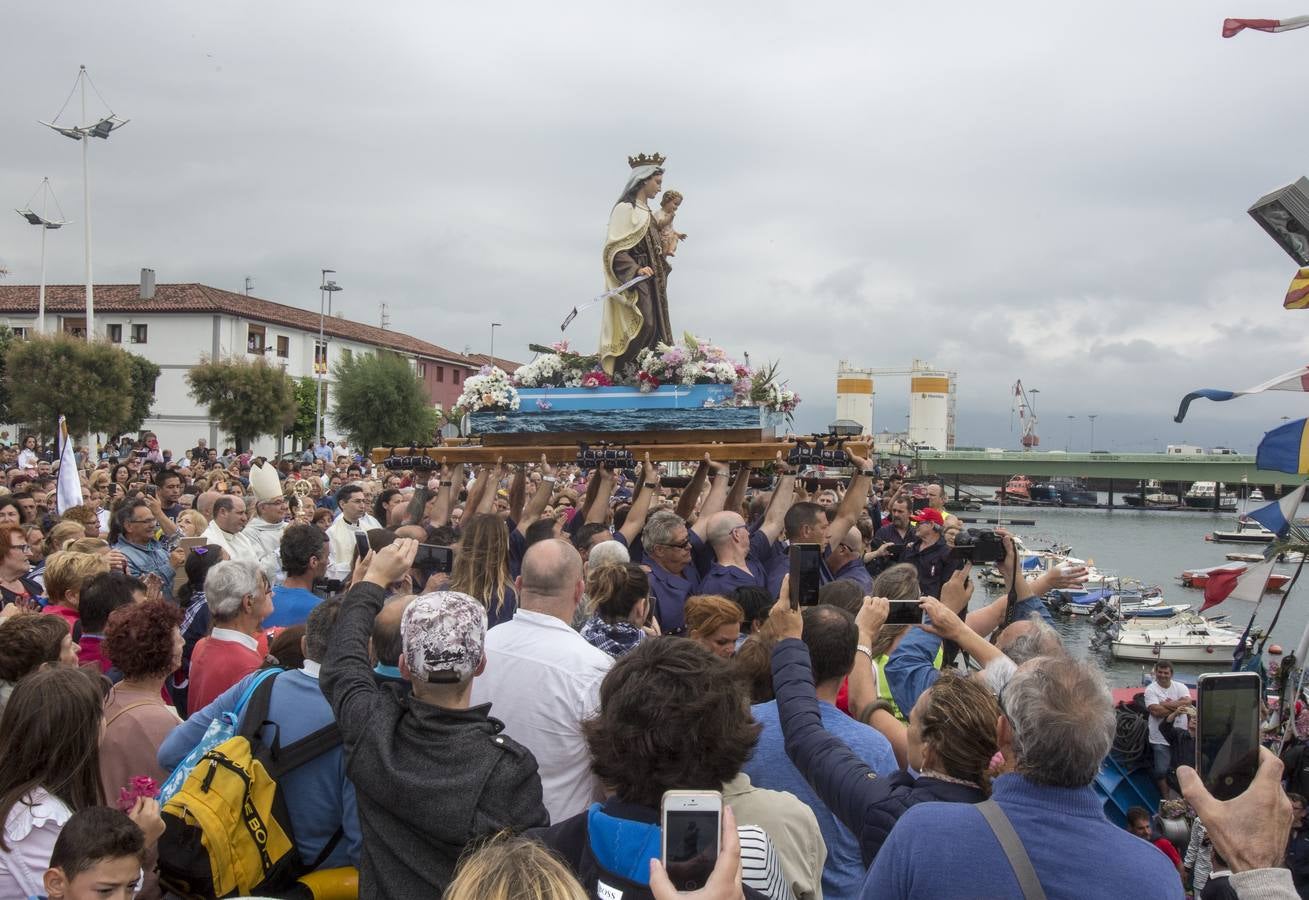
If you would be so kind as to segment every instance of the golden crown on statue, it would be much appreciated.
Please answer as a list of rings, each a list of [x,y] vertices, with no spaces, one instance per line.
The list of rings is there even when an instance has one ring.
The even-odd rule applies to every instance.
[[[630,168],[636,168],[644,166],[661,166],[665,161],[666,157],[656,152],[654,154],[648,155],[642,153],[636,156],[629,156],[628,160]]]

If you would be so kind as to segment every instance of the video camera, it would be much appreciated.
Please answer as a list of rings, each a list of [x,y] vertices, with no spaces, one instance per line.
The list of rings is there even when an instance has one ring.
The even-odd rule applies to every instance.
[[[957,535],[955,544],[951,552],[951,559],[977,564],[989,564],[1001,561],[1006,555],[1002,536],[992,529],[966,529]]]
[[[395,447],[391,449],[391,456],[382,461],[381,465],[392,471],[405,470],[432,470],[436,464],[429,456],[419,453],[416,448],[410,447],[407,454],[400,454]]]

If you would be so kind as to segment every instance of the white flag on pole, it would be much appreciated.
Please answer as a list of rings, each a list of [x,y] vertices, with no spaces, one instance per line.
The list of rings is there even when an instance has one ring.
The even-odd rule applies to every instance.
[[[57,477],[57,513],[61,515],[68,509],[83,504],[83,497],[73,444],[69,436],[65,417],[61,415],[59,421],[60,462]]]

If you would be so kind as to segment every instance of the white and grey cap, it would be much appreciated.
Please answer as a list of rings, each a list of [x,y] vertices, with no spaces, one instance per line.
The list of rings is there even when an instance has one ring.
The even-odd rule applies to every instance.
[[[486,610],[480,602],[464,593],[449,591],[439,591],[418,596],[406,608],[400,621],[403,651],[413,682],[441,683],[450,684],[461,682],[473,676],[482,661],[487,621]]]

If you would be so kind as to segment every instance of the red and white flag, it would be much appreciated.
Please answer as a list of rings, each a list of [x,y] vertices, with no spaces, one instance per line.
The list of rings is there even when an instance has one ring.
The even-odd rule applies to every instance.
[[[1309,26],[1309,16],[1299,16],[1293,18],[1277,20],[1273,19],[1251,19],[1229,18],[1224,20],[1222,35],[1225,38],[1230,38],[1246,29],[1256,30],[1271,33],[1287,31]]]
[[[1204,590],[1204,602],[1199,611],[1202,612],[1229,599],[1234,599],[1257,603],[1261,598],[1275,562],[1275,559],[1244,568],[1217,569],[1211,570]]]

